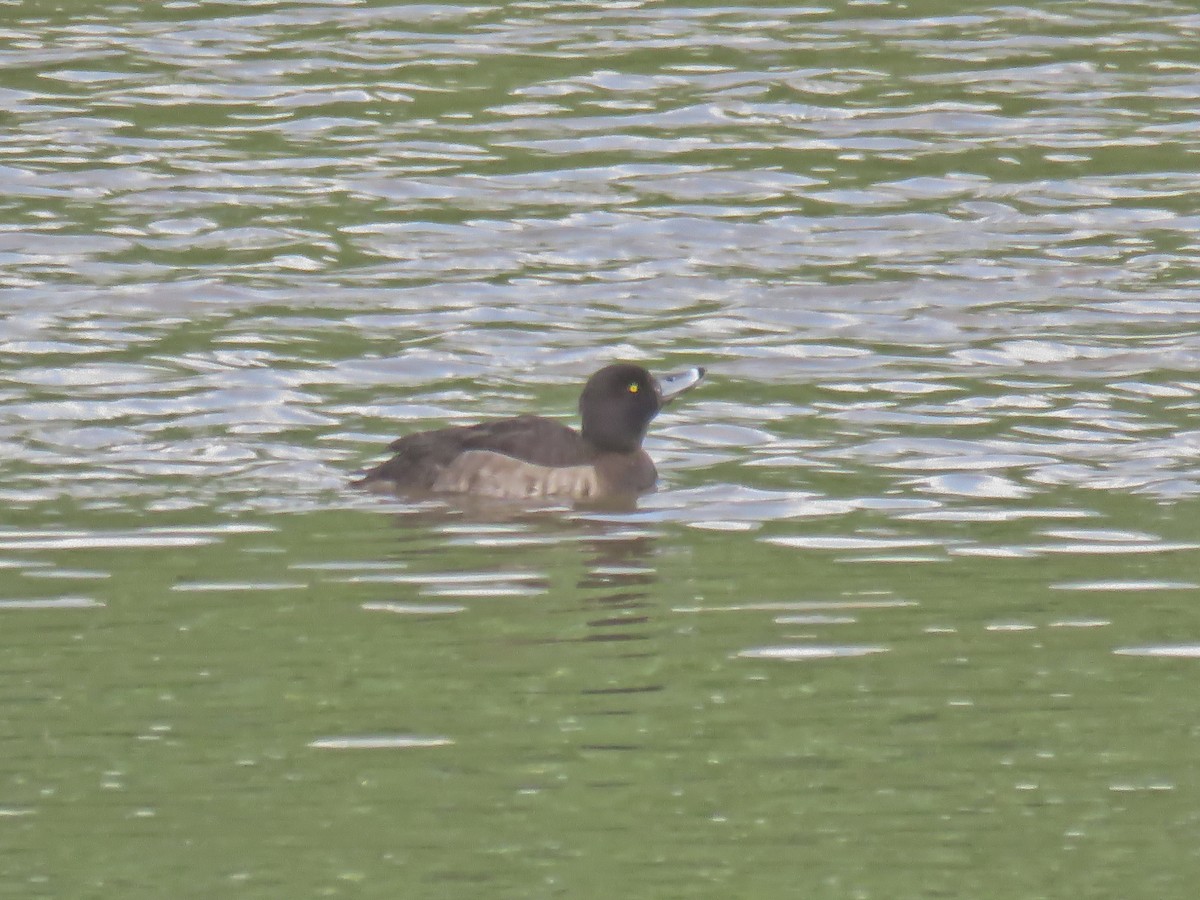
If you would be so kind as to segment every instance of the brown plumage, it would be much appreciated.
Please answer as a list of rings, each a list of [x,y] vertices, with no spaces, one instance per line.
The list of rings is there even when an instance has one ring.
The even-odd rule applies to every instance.
[[[580,500],[639,494],[653,489],[657,475],[653,462],[641,447],[647,426],[667,400],[697,384],[705,372],[699,367],[659,381],[638,365],[616,364],[601,369],[589,379],[578,402],[583,424],[580,432],[554,420],[530,415],[415,433],[397,439],[388,447],[396,455],[366,472],[355,484],[379,492],[412,493],[430,491],[507,498],[560,498]]]

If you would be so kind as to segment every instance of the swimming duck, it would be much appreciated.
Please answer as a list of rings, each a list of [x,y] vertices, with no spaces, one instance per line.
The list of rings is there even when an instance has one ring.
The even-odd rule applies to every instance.
[[[398,439],[388,446],[396,454],[389,460],[368,470],[354,485],[382,493],[444,492],[507,499],[554,498],[582,501],[634,496],[653,490],[657,479],[656,467],[641,445],[649,424],[667,402],[700,382],[706,371],[699,366],[657,379],[641,366],[621,363],[603,367],[588,379],[578,400],[582,426],[579,432],[555,420],[529,415],[413,433]]]

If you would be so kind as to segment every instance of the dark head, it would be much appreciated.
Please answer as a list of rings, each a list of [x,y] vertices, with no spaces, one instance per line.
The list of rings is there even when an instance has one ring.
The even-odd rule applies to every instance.
[[[639,449],[649,424],[666,402],[699,382],[705,369],[695,368],[664,378],[662,383],[642,367],[630,364],[613,364],[599,370],[590,377],[581,394],[579,405],[582,422],[581,435],[590,445],[603,452],[631,453]]]

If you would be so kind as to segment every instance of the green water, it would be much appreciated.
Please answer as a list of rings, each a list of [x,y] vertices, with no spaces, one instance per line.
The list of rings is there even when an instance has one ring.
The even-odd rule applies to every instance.
[[[936,556],[926,563],[847,563],[839,552],[797,553],[738,534],[548,521],[468,528],[361,512],[331,511],[269,517],[201,548],[105,550],[43,551],[26,555],[55,566],[112,572],[92,594],[104,609],[6,611],[5,873],[13,895],[86,896],[345,894],[464,895],[790,895],[801,883],[816,893],[849,896],[1054,896],[1062,883],[1093,896],[1183,893],[1196,851],[1183,838],[1195,824],[1189,661],[1113,657],[1113,639],[1156,640],[1189,633],[1182,611],[1162,591],[1056,592],[1047,586],[1083,576],[1139,577],[1150,567],[1114,556],[1086,567],[1066,556],[1003,561]],[[794,661],[739,656],[763,647],[880,648],[883,654]],[[333,750],[308,745],[342,735],[407,737],[433,745]],[[1017,538],[1028,525],[949,530],[956,540]]]
[[[1196,281],[1194,12],[1183,4],[1053,3],[962,10],[942,4],[839,3],[829,7],[528,3],[489,6],[176,2],[158,5],[21,3],[0,9],[0,668],[0,895],[20,897],[1192,898],[1200,869],[1196,717],[1200,308]],[[663,484],[634,511],[540,510],[363,497],[345,486],[398,433],[532,410],[570,419],[582,379],[614,358],[665,370],[703,363],[709,380],[658,418],[647,442]]]

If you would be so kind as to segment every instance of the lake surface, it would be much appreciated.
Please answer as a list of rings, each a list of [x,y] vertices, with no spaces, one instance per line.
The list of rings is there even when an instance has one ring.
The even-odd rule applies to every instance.
[[[17,897],[1193,898],[1200,871],[1200,615],[1200,313],[1197,187],[1200,15],[1185,3],[1065,2],[969,9],[941,2],[812,6],[546,2],[473,5],[176,1],[160,4],[6,4],[0,14],[0,616],[0,894]],[[615,358],[665,371],[702,363],[710,379],[658,418],[648,442],[663,484],[632,511],[508,508],[362,497],[346,485],[397,434],[536,410],[571,421],[581,381]]]

